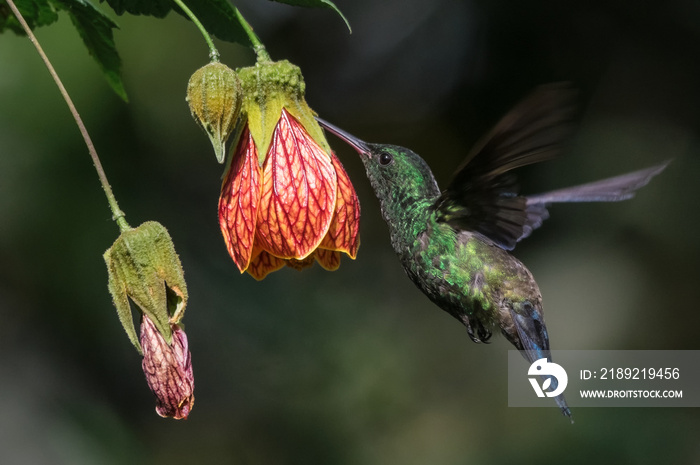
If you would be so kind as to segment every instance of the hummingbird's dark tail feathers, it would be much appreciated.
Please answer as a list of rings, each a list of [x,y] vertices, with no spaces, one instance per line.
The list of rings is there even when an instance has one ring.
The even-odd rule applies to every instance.
[[[670,160],[652,167],[605,179],[598,181],[526,197],[528,206],[545,206],[552,203],[567,202],[609,202],[620,201],[632,198],[637,190],[649,183],[652,178],[662,172],[670,162]]]
[[[510,309],[510,314],[517,334],[509,334],[505,331],[505,335],[510,341],[519,350],[523,351],[525,357],[532,363],[536,360],[543,358],[551,358],[548,334],[541,311],[534,306],[528,301],[513,303]]]
[[[516,303],[509,309],[517,334],[516,338],[504,331],[504,335],[515,345],[529,363],[533,364],[538,360],[545,359],[549,362],[552,362],[547,329],[546,328],[541,310],[534,306],[529,301],[525,301],[520,303]],[[563,394],[559,394],[554,399],[564,415],[573,423],[573,418]],[[552,392],[558,388],[558,381],[556,376],[540,376],[542,382],[548,384],[547,391]]]
[[[554,399],[556,403],[560,408],[563,415],[569,419],[572,424],[574,423],[574,420],[571,412],[569,407],[563,394],[560,395],[555,397]]]

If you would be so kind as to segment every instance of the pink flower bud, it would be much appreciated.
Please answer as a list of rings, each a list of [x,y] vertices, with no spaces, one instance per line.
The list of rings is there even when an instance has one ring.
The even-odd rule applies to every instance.
[[[168,344],[148,316],[144,315],[142,319],[140,331],[140,341],[144,357],[142,363],[143,370],[149,387],[157,399],[156,412],[163,417],[172,417],[176,419],[187,419],[194,403],[194,380],[187,338],[183,329],[177,324],[171,324],[172,336],[172,344]]]

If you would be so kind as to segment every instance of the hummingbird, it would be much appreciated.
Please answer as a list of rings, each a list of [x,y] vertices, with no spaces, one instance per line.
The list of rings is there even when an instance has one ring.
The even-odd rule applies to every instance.
[[[488,342],[494,331],[500,331],[523,355],[531,364],[542,359],[552,362],[549,338],[543,313],[542,295],[532,274],[510,251],[549,217],[548,207],[554,202],[621,201],[631,197],[667,166],[667,162],[648,168],[590,183],[529,196],[520,195],[514,169],[553,158],[560,152],[562,143],[573,128],[575,92],[566,84],[551,84],[538,88],[506,114],[469,152],[446,189],[440,190],[432,172],[425,160],[409,149],[399,146],[366,142],[319,118],[318,124],[354,148],[359,154],[389,230],[392,246],[409,278],[432,302],[461,322],[474,343]],[[563,414],[573,422],[570,410],[563,395],[554,397]],[[549,389],[552,393],[557,387],[556,377],[542,377]]]

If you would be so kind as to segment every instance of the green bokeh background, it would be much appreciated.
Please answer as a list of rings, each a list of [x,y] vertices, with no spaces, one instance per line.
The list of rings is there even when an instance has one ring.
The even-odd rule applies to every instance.
[[[183,96],[190,73],[207,61],[207,49],[194,27],[176,14],[164,20],[120,16],[117,35],[129,105],[112,94],[66,18],[37,33],[86,122],[129,223],[157,220],[168,227],[184,265],[191,298],[186,319],[196,378],[196,404],[190,419],[181,422],[158,418],[140,367],[140,359],[123,332],[110,301],[102,253],[118,235],[76,126],[28,40],[5,33],[0,41],[0,464],[516,464],[699,464],[700,411],[693,408],[577,408],[572,426],[555,409],[507,407],[507,342],[498,336],[490,345],[473,345],[462,326],[429,302],[405,276],[390,247],[385,225],[355,153],[329,138],[353,180],[362,204],[362,244],[357,261],[345,260],[338,272],[281,270],[261,282],[240,274],[229,258],[219,232],[216,211],[221,172],[206,135],[192,122]],[[443,186],[472,143],[514,103],[538,84],[566,79],[580,88],[581,124],[563,158],[521,171],[523,191],[533,193],[638,169],[673,157],[673,163],[632,201],[620,204],[554,206],[545,227],[517,247],[515,254],[529,266],[541,288],[554,349],[699,349],[700,305],[694,296],[699,282],[698,204],[700,89],[700,8],[695,0],[647,3],[622,0],[565,1],[337,0],[354,28],[351,36],[331,10],[305,10],[259,0],[237,2],[275,59],[286,58],[302,67],[307,83],[307,102],[324,117],[369,141],[407,145],[425,157]],[[220,43],[223,61],[233,67],[249,65],[254,57],[243,47]]]

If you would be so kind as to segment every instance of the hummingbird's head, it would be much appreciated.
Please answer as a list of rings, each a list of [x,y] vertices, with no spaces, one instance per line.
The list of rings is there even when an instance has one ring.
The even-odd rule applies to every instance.
[[[390,207],[387,202],[394,202],[398,208],[407,206],[411,202],[416,200],[431,199],[439,195],[439,189],[432,173],[426,162],[418,155],[409,149],[392,145],[367,143],[319,118],[317,118],[320,125],[353,147],[359,154],[364,166],[373,189],[385,208]]]

